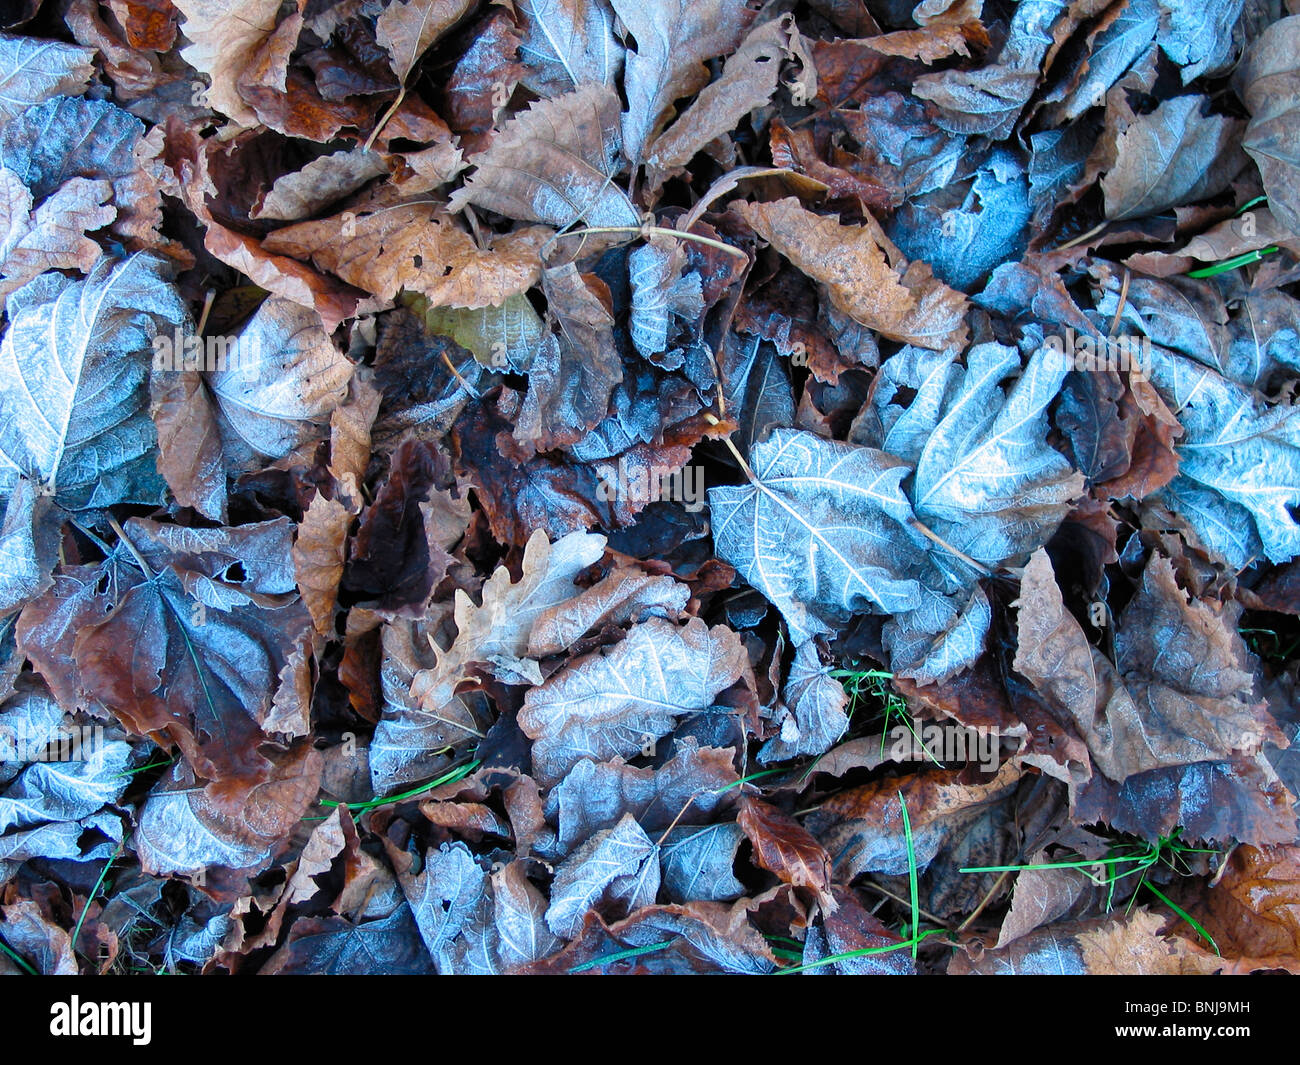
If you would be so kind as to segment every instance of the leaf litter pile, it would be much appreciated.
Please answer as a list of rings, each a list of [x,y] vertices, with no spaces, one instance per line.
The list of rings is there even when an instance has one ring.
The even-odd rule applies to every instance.
[[[0,971],[319,973],[1112,973],[1300,971],[1297,652],[1300,634],[1300,4],[1275,0],[496,0],[25,0],[6,6],[0,43],[0,682]]]

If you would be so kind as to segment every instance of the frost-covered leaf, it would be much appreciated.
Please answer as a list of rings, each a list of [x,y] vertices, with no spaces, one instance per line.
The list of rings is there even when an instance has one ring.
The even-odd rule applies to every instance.
[[[722,823],[701,828],[689,827],[674,829],[668,836],[661,849],[662,882],[665,890],[675,902],[688,902],[693,900],[724,901],[740,897],[745,889],[733,872],[739,846],[747,838],[737,823]]]
[[[632,309],[629,327],[634,345],[647,359],[665,352],[674,317],[694,321],[703,313],[703,304],[700,275],[695,272],[683,273],[686,264],[684,247],[670,238],[655,237],[631,253],[628,258],[630,281],[632,289]]]
[[[515,9],[524,38],[519,50],[520,60],[529,69],[519,80],[537,95],[554,98],[587,83],[613,85],[622,68],[624,49],[614,35],[614,18],[606,0],[519,0]]]
[[[905,463],[883,452],[828,440],[804,431],[777,429],[765,440],[754,445],[750,459],[758,483],[709,489],[716,552],[782,611],[796,645],[827,632],[856,612],[899,613],[919,605],[923,599],[919,581],[926,549],[920,535],[911,527],[912,511],[900,485],[912,470]]]
[[[74,178],[109,182],[112,187],[111,204],[117,212],[109,227],[130,252],[149,250],[172,251],[158,232],[162,222],[161,185],[156,172],[147,165],[146,157],[151,147],[142,121],[109,102],[78,97],[56,97],[28,109],[0,129],[0,165],[14,172],[31,193],[38,205]]]
[[[748,664],[737,636],[723,625],[710,628],[696,617],[681,628],[663,619],[654,618],[632,628],[625,639],[606,654],[595,653],[581,657],[539,686],[529,690],[518,716],[519,727],[534,741],[532,753],[535,776],[549,783],[561,778],[585,757],[600,762],[615,756],[626,758],[640,752],[649,738],[663,737],[676,726],[677,718],[709,709],[715,697],[743,675]]]
[[[538,530],[526,546],[521,580],[512,583],[508,569],[500,566],[483,586],[481,605],[476,606],[462,590],[457,592],[455,612],[457,638],[438,658],[437,667],[417,673],[411,689],[412,696],[430,713],[449,699],[471,663],[489,666],[500,676],[526,678],[535,683],[542,679],[535,662],[526,657],[533,623],[542,612],[577,595],[574,577],[602,556],[605,538],[594,534],[572,533],[552,545],[544,532]]]
[[[162,329],[185,322],[187,313],[158,259],[141,253],[121,262],[103,257],[84,281],[73,281],[56,273],[43,274],[12,294],[8,306],[10,325],[0,346],[0,493],[9,493],[20,476],[37,481],[64,507],[103,506],[127,500],[158,500],[159,479],[154,469],[155,430],[147,412],[148,347]]]
[[[1181,67],[1180,73],[1184,85],[1203,74],[1219,73],[1232,59],[1236,40],[1234,30],[1247,0],[1159,0],[1160,16],[1159,42],[1166,55]]]
[[[732,764],[735,752],[731,749],[701,748],[686,743],[668,762],[656,769],[631,767],[618,759],[600,764],[584,758],[549,794],[547,804],[548,813],[554,812],[558,828],[556,841],[564,854],[600,830],[614,827],[626,813],[631,813],[646,832],[657,836],[674,823],[690,826],[710,819],[718,808],[728,805],[734,799],[730,790],[739,778]]]
[[[332,411],[343,401],[353,370],[351,362],[336,349],[313,312],[287,300],[272,297],[263,303],[232,345],[238,356],[208,369],[203,378],[215,398],[228,462],[238,464],[248,453],[275,458],[283,457],[321,433]]]
[[[0,124],[9,121],[27,108],[58,95],[78,95],[84,91],[93,73],[94,50],[49,40],[0,34]]]
[[[124,579],[115,591],[113,612],[75,633],[74,654],[85,689],[135,734],[179,745],[193,766],[209,778],[263,774],[268,763],[256,747],[263,737],[257,722],[266,716],[295,638],[310,622],[300,602],[275,591],[259,605],[258,587],[294,590],[286,523],[269,522],[246,530],[201,530],[209,541],[225,541],[226,559],[218,551],[212,561],[221,569],[243,567],[240,557],[248,558],[252,576],[247,590],[203,571],[203,562],[188,566],[185,553],[195,546],[171,532],[150,535],[160,528],[133,518],[126,527],[136,551],[153,557],[154,575],[144,580],[136,573],[133,586]],[[263,571],[254,560],[259,547],[276,556]]]
[[[660,882],[658,849],[630,814],[626,814],[615,827],[597,834],[557,868],[545,919],[551,931],[566,940],[578,934],[584,915],[593,908],[619,908],[625,913],[653,903]]]
[[[939,420],[919,456],[911,494],[916,516],[947,543],[991,568],[1026,554],[1048,539],[1083,488],[1084,480],[1047,441],[1047,407],[1057,394],[1067,370],[1043,350],[1033,357],[1015,384],[1005,394],[999,382],[1021,365],[1017,351],[993,343],[978,345],[967,354],[967,367],[958,389],[950,393]],[[941,552],[935,556],[957,567],[959,561]]]
[[[92,733],[84,752],[86,757],[78,761],[40,762],[28,766],[0,795],[0,834],[15,828],[29,828],[45,822],[78,821],[117,801],[131,780],[126,773],[132,754],[130,746],[120,740],[95,744]]]
[[[1204,545],[1224,558],[1238,570],[1260,553],[1275,563],[1285,561],[1300,553],[1300,529],[1289,509],[1300,503],[1300,408],[1288,405],[1271,405],[1253,391],[1227,380],[1211,369],[1158,348],[1153,348],[1149,377],[1177,415],[1185,431],[1177,447],[1180,474],[1165,493],[1196,530]]]
[[[134,845],[144,869],[152,875],[194,874],[213,866],[253,870],[264,868],[288,842],[288,838],[319,792],[322,756],[305,743],[285,756],[261,778],[246,779],[233,787],[198,781],[183,761],[178,761],[154,787],[139,811]]]
[[[453,212],[469,204],[493,210],[512,218],[563,227],[581,220],[592,226],[640,226],[640,217],[620,187],[613,180],[618,170],[622,139],[618,119],[618,98],[610,87],[589,84],[562,96],[538,102],[509,121],[485,152],[470,158],[476,169],[448,203]]]
[[[1175,205],[1190,204],[1216,194],[1224,189],[1245,163],[1240,148],[1242,122],[1219,115],[1204,115],[1206,97],[1182,96],[1162,103],[1155,111],[1137,118],[1116,140],[1117,161],[1102,181],[1107,219],[1120,220],[1148,216]]]
[[[845,709],[849,700],[844,688],[821,663],[814,641],[809,640],[797,648],[782,694],[786,717],[781,726],[780,734],[768,741],[759,752],[758,759],[761,763],[784,761],[804,755],[823,755],[847,729],[849,722]]]
[[[624,86],[629,108],[623,119],[623,150],[631,161],[638,163],[672,115],[673,102],[701,90],[709,80],[705,61],[731,52],[740,44],[757,13],[743,0],[611,0],[612,8],[636,41],[636,49],[625,56]]]
[[[341,917],[306,917],[293,922],[286,942],[259,971],[266,974],[305,975],[432,975],[436,970],[420,939],[410,906],[403,903],[382,919],[353,922]]]

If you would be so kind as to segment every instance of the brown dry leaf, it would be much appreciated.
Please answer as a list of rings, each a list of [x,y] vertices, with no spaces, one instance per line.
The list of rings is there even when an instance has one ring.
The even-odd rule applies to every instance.
[[[116,209],[109,203],[114,192],[108,181],[77,177],[66,181],[33,211],[33,196],[15,173],[0,166],[0,274],[0,308],[7,294],[46,270],[72,269],[87,273],[102,254],[101,246],[85,234],[108,226],[116,217]]]
[[[766,103],[777,89],[782,57],[792,52],[792,41],[799,35],[792,16],[787,15],[754,28],[727,61],[721,76],[702,90],[696,100],[652,145],[647,155],[647,164],[662,175],[685,166],[701,150],[712,141],[733,131],[750,112]]]
[[[204,240],[205,248],[218,259],[248,277],[256,284],[274,294],[316,311],[326,332],[332,333],[341,322],[356,315],[361,308],[364,292],[313,270],[295,259],[270,252],[256,238],[242,235],[209,219]]]
[[[737,205],[735,209],[755,231],[809,277],[824,284],[834,306],[862,324],[896,340],[938,350],[964,347],[970,331],[963,320],[968,305],[965,296],[936,280],[925,262],[905,262],[870,216],[863,226],[844,226],[833,217],[819,216],[803,208],[796,197],[778,201]]]
[[[746,795],[742,800],[737,821],[753,845],[755,862],[761,867],[775,873],[782,881],[794,887],[806,887],[815,894],[824,913],[833,914],[838,907],[831,893],[831,860],[825,848],[795,819],[772,806]]]
[[[918,866],[925,867],[942,848],[951,847],[970,826],[981,817],[986,808],[1010,796],[1023,772],[1012,760],[1007,762],[991,777],[972,776],[969,770],[927,770],[896,780],[884,779],[830,796],[807,820],[807,827],[822,841],[834,861],[836,882],[846,883],[863,871],[879,871],[894,875],[906,874],[909,863],[900,802],[900,790],[907,805],[913,837],[913,848]]]
[[[674,101],[694,95],[709,82],[708,60],[732,52],[741,42],[758,12],[747,0],[610,0],[612,8],[636,41],[636,50],[626,53],[624,85],[629,108],[623,120],[623,150],[633,163],[640,161],[651,143],[671,118]]]
[[[1150,114],[1139,116],[1117,137],[1115,162],[1101,182],[1108,219],[1117,220],[1145,217],[1175,205],[1191,204],[1222,191],[1246,162],[1239,146],[1243,123],[1218,115],[1202,115],[1202,107],[1208,103],[1204,97],[1184,96],[1167,101]]]
[[[1283,969],[1300,975],[1300,847],[1291,845],[1258,848],[1243,844],[1233,850],[1222,878],[1211,886],[1193,889],[1186,904],[1214,939],[1217,946],[1238,970]]]
[[[512,118],[491,143],[487,151],[471,157],[475,171],[449,201],[450,210],[458,211],[471,203],[515,219],[565,227],[584,219],[589,226],[640,227],[640,216],[624,192],[613,180],[618,170],[621,141],[618,95],[608,86],[591,84],[554,99],[535,102],[528,110]]]
[[[1206,975],[1219,971],[1223,965],[1222,960],[1180,938],[1159,934],[1166,918],[1140,907],[1125,919],[1112,921],[1090,931],[1081,932],[1076,938],[1086,972],[1097,975]]]
[[[948,24],[931,26],[916,30],[901,30],[853,41],[836,41],[841,45],[855,45],[870,49],[882,55],[914,60],[928,65],[952,55],[970,56],[970,41],[979,39],[978,28],[965,25]]]
[[[338,497],[354,514],[360,512],[362,501],[361,485],[371,457],[371,431],[383,397],[373,382],[373,375],[368,368],[358,367],[350,383],[348,400],[332,412],[330,418],[330,456],[329,471],[336,484]]]
[[[298,587],[317,631],[328,638],[334,634],[334,609],[337,599],[338,585],[344,568],[346,535],[353,517],[349,509],[337,501],[317,493],[305,512],[299,527],[293,551],[293,558]]]
[[[1001,926],[995,948],[1000,949],[1041,927],[1074,915],[1101,896],[1096,882],[1082,870],[1062,868],[1025,868],[1017,874],[1011,907]],[[1046,856],[1032,857],[1030,864],[1045,862]]]
[[[202,373],[197,370],[154,373],[150,379],[150,413],[158,433],[157,467],[179,504],[192,507],[207,518],[224,522],[227,503],[226,474],[221,437],[214,408],[206,391]]]
[[[522,677],[538,684],[542,679],[536,663],[526,658],[533,623],[544,611],[577,595],[574,577],[602,556],[605,540],[601,536],[575,532],[553,544],[540,529],[532,535],[525,549],[520,580],[513,583],[506,567],[499,567],[483,586],[481,604],[476,606],[464,591],[457,589],[455,611],[457,637],[449,648],[439,654],[436,667],[418,671],[411,686],[411,695],[427,712],[436,713],[439,707],[453,699],[456,687],[472,664],[490,665],[498,675]]]
[[[392,180],[393,187],[404,197],[426,193],[447,184],[467,167],[462,150],[454,141],[448,141],[420,151],[401,153],[388,157],[388,163],[396,168]]]
[[[1292,12],[1291,16],[1283,18],[1265,29],[1251,45],[1236,73],[1237,89],[1251,115],[1241,145],[1257,164],[1271,208],[1292,232],[1300,232],[1300,185],[1294,143],[1300,113],[1295,86],[1297,65],[1300,60],[1300,16]]]
[[[179,13],[169,0],[108,0],[108,5],[124,29],[126,40],[130,47],[162,52],[171,48],[176,38]]]
[[[358,189],[371,179],[389,172],[377,153],[356,149],[322,156],[296,171],[277,178],[272,188],[255,203],[250,213],[250,218],[280,221],[295,221],[315,214]]]
[[[237,92],[237,80],[252,64],[263,43],[275,29],[280,0],[175,0],[175,5],[184,17],[182,31],[191,44],[182,50],[182,57],[209,79],[208,99],[211,106],[238,124],[248,126],[256,124],[257,116]]]
[[[376,21],[376,41],[388,52],[394,73],[404,84],[422,54],[430,47],[475,5],[475,0],[393,0],[383,10]]]
[[[317,267],[385,300],[392,300],[401,289],[426,295],[432,304],[476,308],[499,305],[536,282],[541,269],[538,251],[548,231],[534,226],[495,237],[490,250],[479,251],[470,235],[442,210],[427,201],[384,208],[365,214],[344,213],[328,219],[303,222],[277,230],[265,239],[262,246],[271,253],[314,262]]]
[[[1286,744],[1259,699],[1255,699],[1245,644],[1236,630],[1231,606],[1217,610],[1204,600],[1190,600],[1177,584],[1170,559],[1156,553],[1148,564],[1139,590],[1116,623],[1116,666],[1090,646],[1078,622],[1066,611],[1046,551],[1039,549],[1025,567],[1020,596],[1019,647],[1014,664],[1081,733],[1100,772],[1117,783],[1148,770],[1257,756],[1265,738]]]
[[[1159,934],[1166,920],[1142,907],[1129,914],[1078,923],[1068,923],[1040,928],[998,950],[985,951],[967,944],[965,952],[955,954],[947,969],[948,975],[1207,975],[1223,969],[1224,962],[1180,938]]]

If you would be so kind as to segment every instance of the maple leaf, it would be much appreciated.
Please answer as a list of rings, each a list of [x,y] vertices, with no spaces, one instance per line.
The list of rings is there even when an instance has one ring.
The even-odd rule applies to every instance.
[[[855,612],[899,613],[919,606],[923,598],[919,581],[925,553],[922,537],[911,527],[912,511],[900,484],[912,471],[905,463],[883,452],[828,440],[803,431],[776,428],[767,439],[754,445],[750,457],[756,480],[738,487],[717,487],[708,489],[716,552],[781,610],[796,645],[833,629]]]
[[[1042,351],[1034,356],[1012,388],[1004,394],[998,382],[1021,365],[1016,349],[981,343],[968,352],[967,367],[947,396],[918,459],[911,494],[915,514],[949,545],[991,568],[1022,556],[1046,540],[1084,487],[1084,479],[1047,442],[1047,407],[1057,394],[1067,371]],[[937,557],[954,567],[958,562],[941,553]]]
[[[193,767],[209,778],[262,773],[268,763],[255,747],[262,734],[257,722],[269,713],[277,682],[287,662],[293,636],[309,624],[308,614],[295,599],[287,519],[239,529],[188,531],[131,518],[127,542],[133,548],[138,574],[117,588],[113,609],[101,620],[72,634],[74,656],[84,687],[136,735],[153,735],[180,746]],[[221,576],[243,564],[250,564],[240,580]],[[147,629],[153,636],[139,644],[134,634]],[[254,552],[262,554],[262,562],[253,565]]]
[[[640,217],[625,193],[613,182],[618,170],[622,141],[618,121],[618,96],[606,85],[586,85],[562,96],[536,102],[526,111],[512,118],[492,141],[487,151],[469,158],[476,169],[447,204],[454,213],[472,203],[518,220],[543,223],[562,228],[583,220],[592,226],[640,227]]]
[[[1295,473],[1300,455],[1300,407],[1268,404],[1258,393],[1227,380],[1210,368],[1154,347],[1148,376],[1176,414],[1185,432],[1175,448],[1179,458],[1179,476],[1164,490],[1207,548],[1224,557],[1235,568],[1242,568],[1260,554],[1279,563],[1300,554],[1300,529],[1288,509],[1300,502],[1300,488]]]

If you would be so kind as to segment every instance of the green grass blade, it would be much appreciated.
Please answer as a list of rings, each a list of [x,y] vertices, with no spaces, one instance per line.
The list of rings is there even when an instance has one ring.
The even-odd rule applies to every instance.
[[[908,859],[912,938],[912,956],[915,961],[919,940],[919,900],[918,877],[913,835],[911,829],[909,813],[901,789],[898,793],[900,802]]]

